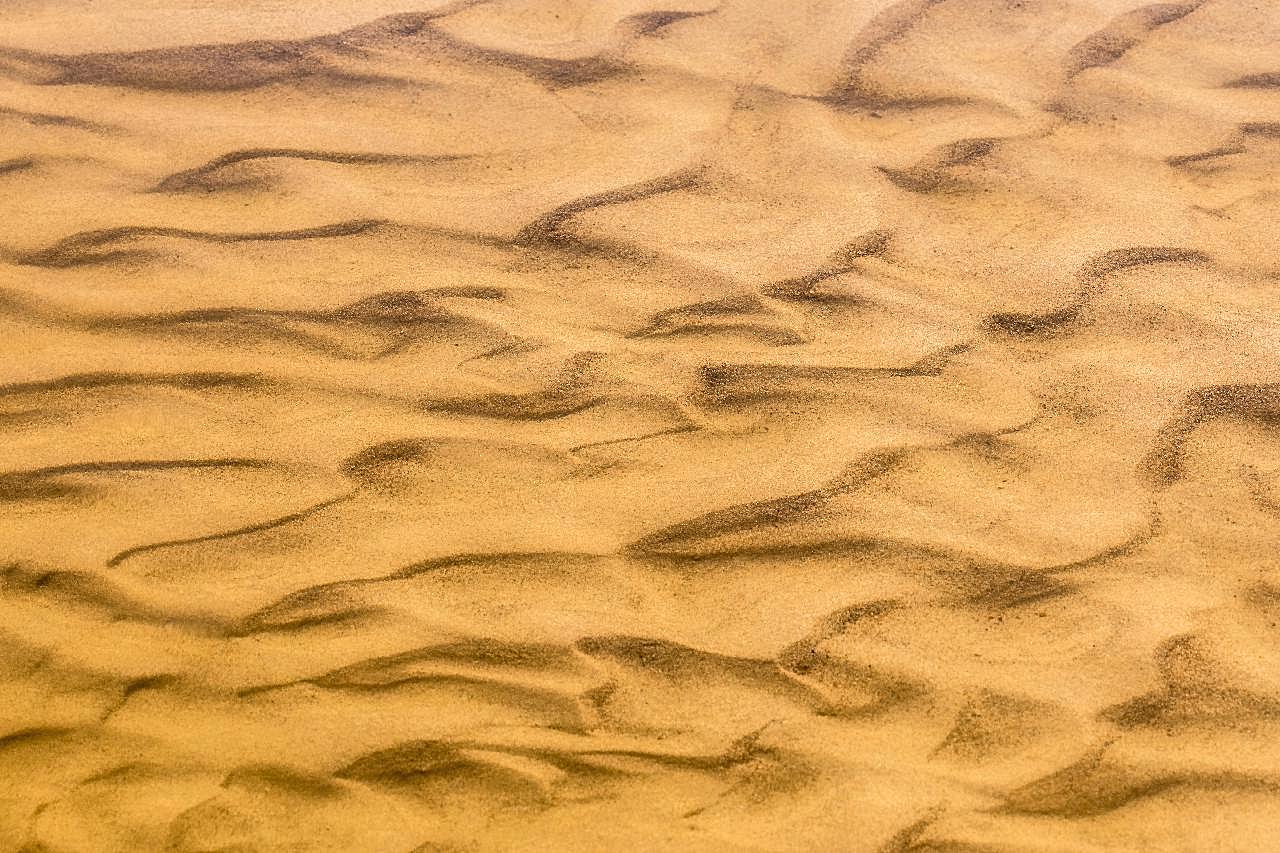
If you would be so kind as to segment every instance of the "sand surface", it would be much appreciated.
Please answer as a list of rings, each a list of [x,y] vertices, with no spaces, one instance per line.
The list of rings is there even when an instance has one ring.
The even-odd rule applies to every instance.
[[[0,7],[0,851],[1261,851],[1280,834],[1280,8],[1270,0],[1202,0],[1141,6],[1132,0],[6,0]]]

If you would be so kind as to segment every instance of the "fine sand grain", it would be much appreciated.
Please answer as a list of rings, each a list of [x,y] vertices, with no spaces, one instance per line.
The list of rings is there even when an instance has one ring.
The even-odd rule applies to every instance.
[[[1280,839],[1280,3],[1262,0],[407,0],[5,0],[0,5],[0,851],[1095,851],[1261,851]]]

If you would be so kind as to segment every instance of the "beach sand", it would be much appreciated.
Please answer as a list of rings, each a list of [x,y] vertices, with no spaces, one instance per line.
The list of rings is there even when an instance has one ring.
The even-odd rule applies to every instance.
[[[1280,6],[1267,0],[1196,0],[1143,6],[1131,0],[332,0],[6,0],[0,22],[0,851],[1260,851],[1275,846],[1280,824]]]

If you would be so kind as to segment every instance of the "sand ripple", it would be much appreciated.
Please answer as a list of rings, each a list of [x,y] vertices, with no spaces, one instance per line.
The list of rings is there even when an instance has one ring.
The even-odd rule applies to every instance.
[[[1120,0],[672,0],[481,0],[283,4],[269,0],[72,4],[11,0],[0,51],[0,851],[859,850],[873,851],[1264,850],[1280,829],[1280,328],[1275,313],[1280,231],[1280,8],[1251,0],[1142,4]]]

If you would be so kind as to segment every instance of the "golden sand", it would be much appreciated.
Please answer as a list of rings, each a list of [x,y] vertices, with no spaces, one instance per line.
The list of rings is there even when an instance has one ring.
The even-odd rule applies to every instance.
[[[1280,7],[1270,0],[1198,0],[1142,6],[1132,0],[292,0],[4,0],[0,17],[0,844],[1,851],[1261,851],[1280,843]]]

